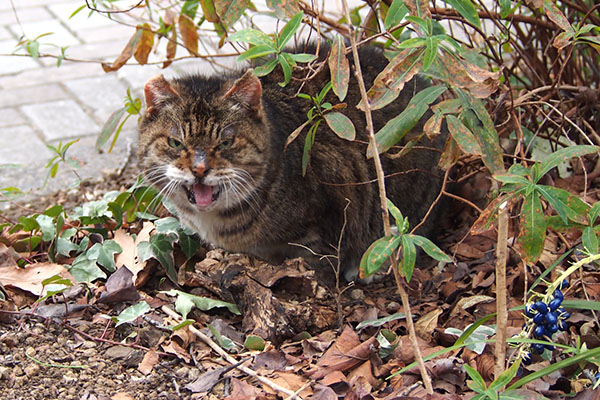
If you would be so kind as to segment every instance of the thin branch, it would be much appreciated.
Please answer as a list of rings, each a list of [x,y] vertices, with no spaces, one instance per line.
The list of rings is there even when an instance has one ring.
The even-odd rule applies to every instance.
[[[367,132],[373,153],[373,159],[377,175],[381,207],[381,211],[383,222],[385,235],[388,236],[392,234],[387,203],[384,173],[379,155],[377,149],[371,110],[367,95],[366,89],[362,74],[356,40],[352,25],[349,25],[351,32],[350,37],[354,62],[355,73],[358,83],[363,103],[367,126]],[[420,350],[412,316],[410,309],[410,303],[408,295],[404,287],[403,279],[400,275],[398,268],[396,256],[390,257],[393,271],[398,290],[401,298],[406,318],[410,339],[413,345],[414,354],[419,366],[420,373],[426,390],[428,394],[433,394],[433,388],[431,380],[429,376]],[[343,9],[347,22],[351,21],[348,7],[347,0],[342,0]]]
[[[506,334],[508,314],[507,310],[506,275],[508,228],[508,203],[504,202],[499,206],[498,225],[498,232],[496,250],[496,293],[497,325],[495,349],[496,364],[495,367],[495,377],[498,378],[505,369],[506,351]]]
[[[267,378],[260,375],[251,369],[242,365],[234,358],[230,355],[209,337],[200,331],[192,325],[187,326],[190,331],[210,347],[228,362],[244,373],[254,378],[278,392],[285,394],[291,399],[302,400],[300,396],[293,391],[281,386]],[[168,307],[164,306],[160,309],[176,321],[181,321],[181,316],[179,315]]]

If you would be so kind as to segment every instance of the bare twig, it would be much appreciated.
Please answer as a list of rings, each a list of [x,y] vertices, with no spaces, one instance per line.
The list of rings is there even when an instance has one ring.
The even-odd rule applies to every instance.
[[[392,234],[387,203],[385,184],[385,177],[380,158],[377,149],[371,110],[366,89],[362,74],[356,40],[353,29],[353,25],[349,24],[350,30],[350,37],[354,62],[355,72],[359,87],[363,103],[367,126],[367,132],[373,153],[373,159],[375,166],[378,182],[382,216],[385,235],[388,236]],[[423,360],[419,346],[410,308],[410,303],[407,292],[404,288],[403,278],[400,275],[398,268],[396,257],[392,256],[391,259],[392,267],[397,286],[402,302],[405,314],[410,337],[413,347],[415,358],[417,360],[423,381],[427,393],[433,394],[433,389],[432,384]],[[342,0],[343,9],[347,22],[351,20],[348,7],[347,0]]]
[[[497,325],[495,349],[496,364],[495,367],[495,377],[498,378],[501,373],[505,371],[506,347],[506,338],[507,320],[508,316],[507,309],[506,276],[507,249],[508,233],[508,203],[504,202],[499,206],[498,225],[498,231],[496,253],[496,293]]]
[[[269,379],[260,375],[251,369],[242,365],[234,358],[230,355],[209,337],[200,331],[192,325],[187,326],[190,331],[210,347],[228,362],[244,373],[258,380],[262,383],[268,386],[274,390],[289,396],[290,399],[303,400],[300,396],[294,392],[277,384]],[[162,306],[162,311],[177,321],[181,321],[181,317],[176,312],[165,306]]]

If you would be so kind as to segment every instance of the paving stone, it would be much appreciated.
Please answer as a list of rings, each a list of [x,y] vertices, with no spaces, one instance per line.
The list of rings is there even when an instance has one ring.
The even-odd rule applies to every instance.
[[[45,158],[46,155],[50,156],[50,152],[38,137],[30,126],[24,125],[9,127],[3,128],[0,137],[0,164],[25,164],[30,163],[32,159]]]
[[[91,110],[93,110],[95,116],[102,123],[107,120],[110,114],[123,106],[126,93],[126,86],[120,82],[115,74],[111,73],[98,77],[79,79],[65,82],[66,87],[84,104]]]
[[[87,43],[93,44],[94,43],[112,41],[117,40],[124,45],[121,47],[124,48],[130,37],[134,34],[135,30],[133,27],[120,24],[117,22],[111,21],[111,25],[103,27],[94,27],[79,29],[75,32],[80,39]]]
[[[53,100],[65,99],[69,96],[63,88],[56,84],[49,84],[45,85],[41,85],[28,87],[3,90],[0,93],[0,108],[25,104],[32,104],[52,101]]]
[[[39,68],[40,65],[34,60],[29,57],[19,56],[2,56],[0,59],[0,75],[14,74],[14,73],[35,68]],[[14,52],[17,41],[13,39],[0,41],[0,54],[10,54]]]
[[[130,38],[123,38],[121,39],[93,43],[89,43],[72,46],[67,49],[67,55],[72,58],[90,60],[100,60],[113,62],[125,47],[129,39]]]
[[[62,100],[52,102],[21,106],[21,109],[27,116],[44,135],[47,140],[55,140],[73,138],[98,133],[100,129],[91,118],[72,100]]]
[[[40,35],[47,33],[52,33],[40,39],[40,52],[50,51],[56,48],[56,46],[62,47],[80,43],[80,41],[74,36],[58,21],[54,19],[49,19],[47,20],[25,23],[20,26],[16,25],[12,25],[8,28],[18,37],[22,35],[21,27],[27,38],[33,39]]]
[[[44,6],[52,4],[56,4],[65,3],[65,0],[13,0],[12,2],[7,0],[2,0],[4,1],[0,1],[0,11],[8,10],[12,10],[12,5],[13,3],[18,12],[19,11],[29,8],[40,6]]]
[[[2,108],[0,111],[0,128],[11,126],[20,125],[27,123],[27,122],[20,112],[14,108]]]
[[[0,27],[0,40],[14,39],[12,34],[9,30],[4,27]]]
[[[56,16],[72,31],[76,32],[84,28],[101,27],[109,26],[115,24],[115,22],[110,20],[106,17],[96,12],[90,14],[89,10],[85,8],[80,11],[73,17],[69,18],[75,10],[82,6],[84,2],[77,0],[59,4],[51,5],[48,7],[52,13]]]
[[[25,22],[36,21],[47,19],[51,19],[52,16],[45,7],[32,7],[30,8],[18,8],[17,11],[18,18],[21,23]],[[5,11],[0,11],[0,24],[3,25],[15,24],[17,21],[13,10],[7,10]]]
[[[61,67],[51,66],[27,71],[23,71],[12,76],[4,76],[0,77],[0,87],[7,89],[11,89],[32,86],[54,82],[59,82],[71,79],[84,77],[95,76],[104,73],[100,65],[92,63],[83,63],[69,62],[65,61]]]

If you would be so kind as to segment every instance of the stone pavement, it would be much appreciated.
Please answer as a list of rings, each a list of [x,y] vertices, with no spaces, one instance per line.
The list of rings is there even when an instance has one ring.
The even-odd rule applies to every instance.
[[[95,140],[107,118],[115,110],[123,106],[127,88],[141,98],[143,85],[147,79],[159,73],[168,77],[185,71],[202,70],[208,67],[207,63],[197,59],[175,63],[165,71],[154,65],[126,65],[117,72],[105,73],[98,62],[64,62],[57,68],[55,58],[37,58],[8,55],[14,53],[19,38],[23,35],[30,39],[44,33],[53,33],[40,39],[40,53],[60,54],[59,47],[67,46],[66,55],[75,59],[113,61],[120,53],[134,32],[134,28],[117,23],[95,13],[91,17],[85,9],[69,20],[71,13],[85,3],[79,0],[1,0],[0,8],[0,188],[16,187],[32,195],[69,187],[76,179],[64,164],[55,179],[50,179],[45,188],[41,188],[47,174],[46,163],[54,155],[45,144],[56,145],[79,139],[68,152],[79,164],[78,172],[83,179],[100,177],[103,172],[119,168],[130,155],[135,163],[136,119],[132,116],[125,126],[113,151],[100,153],[94,149]],[[162,60],[160,46],[158,55],[152,54],[149,61]],[[129,20],[129,24],[135,26],[135,21]],[[5,205],[0,201],[0,209]]]

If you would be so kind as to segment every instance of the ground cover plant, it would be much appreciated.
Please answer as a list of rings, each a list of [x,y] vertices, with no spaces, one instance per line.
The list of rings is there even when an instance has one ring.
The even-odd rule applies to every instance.
[[[311,147],[320,124],[346,140],[354,140],[355,127],[342,113],[350,72],[361,78],[360,70],[350,71],[348,59],[357,58],[359,46],[374,45],[384,48],[389,64],[370,87],[360,87],[370,145],[366,155],[377,167],[385,236],[371,244],[360,263],[363,278],[390,268],[395,279],[352,286],[338,279],[334,287],[325,287],[298,258],[277,266],[204,246],[193,233],[179,223],[171,206],[154,190],[138,180],[127,191],[108,191],[95,200],[69,207],[52,204],[15,215],[2,215],[0,243],[0,345],[2,350],[0,387],[15,398],[39,395],[150,398],[160,395],[170,398],[449,398],[594,398],[599,383],[600,349],[597,312],[600,308],[599,240],[600,226],[599,92],[600,7],[591,1],[476,2],[457,0],[442,3],[413,0],[366,1],[349,6],[344,0],[338,12],[304,1],[267,1],[265,6],[246,1],[203,0],[199,1],[150,1],[126,5],[118,1],[85,1],[73,13],[96,13],[132,26],[130,39],[118,58],[101,66],[109,73],[131,63],[159,62],[164,68],[183,59],[201,57],[215,62],[229,53],[254,65],[257,76],[281,69],[284,86],[299,75],[308,80],[326,61],[332,78],[317,96],[297,95],[313,104],[305,122],[289,135],[288,141],[304,140],[303,171],[309,174]],[[432,111],[422,134],[434,138],[446,126],[450,133],[439,165],[447,172],[439,198],[452,198],[453,219],[439,245],[420,235],[387,196],[380,157],[402,157],[415,143],[397,146],[428,110]],[[416,73],[431,80],[431,86],[415,94],[405,110],[375,133],[369,113],[390,103]],[[142,102],[128,90],[125,103],[112,114],[97,139],[98,148],[116,147],[124,121],[141,113]],[[331,49],[325,62],[311,54],[290,54],[285,47],[304,39],[329,42]],[[23,38],[19,45],[32,57],[55,57],[58,64],[71,60],[68,48],[57,46],[56,53],[39,52],[41,38]],[[69,161],[69,143],[51,148],[57,155],[48,162],[49,180]],[[264,14],[278,21],[273,32],[259,29],[253,18]],[[2,201],[11,201],[16,188],[2,188]],[[59,387],[66,381],[80,385],[72,394]],[[339,104],[323,101],[328,92],[334,92]],[[149,62],[153,50],[163,58]],[[417,247],[427,256],[417,258]],[[125,388],[135,381],[136,391]]]

